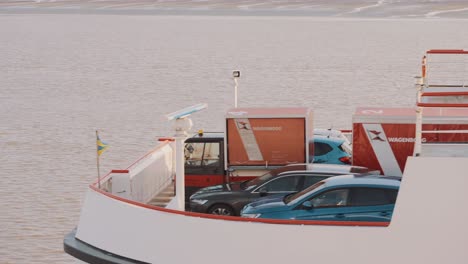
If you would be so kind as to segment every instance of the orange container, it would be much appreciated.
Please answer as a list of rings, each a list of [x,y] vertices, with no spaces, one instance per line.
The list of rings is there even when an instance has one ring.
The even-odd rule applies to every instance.
[[[313,115],[309,108],[235,108],[228,111],[226,117],[226,146],[227,166],[278,166],[293,163],[303,163],[307,162],[309,149],[308,139],[312,137],[313,133],[312,121]]]

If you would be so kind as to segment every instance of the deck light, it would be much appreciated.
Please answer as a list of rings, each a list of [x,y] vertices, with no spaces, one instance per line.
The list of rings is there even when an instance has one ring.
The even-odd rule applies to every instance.
[[[233,71],[232,75],[233,75],[234,80],[235,84],[235,100],[234,98],[235,104],[235,108],[237,108],[237,97],[238,83],[237,79],[240,78],[240,71]]]

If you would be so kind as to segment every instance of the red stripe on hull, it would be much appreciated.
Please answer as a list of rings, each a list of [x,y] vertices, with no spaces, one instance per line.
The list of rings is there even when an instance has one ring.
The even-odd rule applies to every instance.
[[[223,216],[190,212],[181,211],[175,210],[144,204],[119,197],[111,194],[99,189],[92,185],[88,186],[94,191],[113,199],[129,204],[153,210],[169,213],[183,215],[192,217],[222,220],[244,222],[255,222],[272,224],[295,225],[320,225],[343,226],[361,226],[384,227],[388,227],[391,222],[372,222],[340,221],[336,221],[296,220],[265,219],[247,218],[231,216]]]

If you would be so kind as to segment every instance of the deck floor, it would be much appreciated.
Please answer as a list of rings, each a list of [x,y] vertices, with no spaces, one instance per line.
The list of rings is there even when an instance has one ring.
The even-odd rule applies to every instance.
[[[151,200],[148,204],[151,205],[162,207],[166,207],[167,205],[175,195],[175,185],[173,181],[172,183],[167,186],[164,190],[154,197]]]

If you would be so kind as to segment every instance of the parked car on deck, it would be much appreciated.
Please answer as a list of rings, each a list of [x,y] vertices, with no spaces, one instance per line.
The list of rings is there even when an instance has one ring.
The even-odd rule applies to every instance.
[[[309,162],[317,163],[336,164],[351,164],[352,156],[352,152],[351,147],[348,142],[344,137],[334,137],[328,136],[314,135],[313,142],[314,155],[309,155]],[[309,146],[310,149],[313,146]]]
[[[326,164],[297,164],[295,165],[290,165],[275,169],[263,175],[248,181],[217,185],[203,188],[194,193],[190,198],[189,211],[204,213],[223,215],[239,215],[241,209],[247,204],[254,201],[259,198],[271,195],[284,195],[300,191],[322,180],[336,175],[366,173],[370,171],[366,168],[357,166]]]
[[[350,147],[351,146],[351,142],[350,142],[352,135],[351,131],[343,132],[341,130],[331,129],[325,129],[315,128],[313,131],[313,135],[316,136],[324,136],[336,138],[340,138],[346,141],[346,145],[347,143]]]
[[[340,221],[366,221],[389,222],[391,219],[400,184],[400,179],[396,177],[349,175],[332,177],[319,182],[300,192],[282,197],[261,201],[251,203],[245,206],[241,212],[241,216],[245,217],[258,218],[286,219],[307,220]]]

